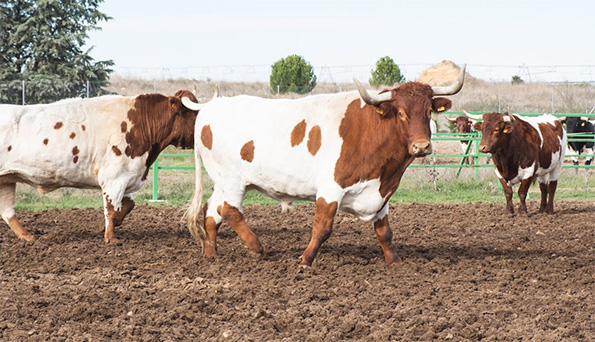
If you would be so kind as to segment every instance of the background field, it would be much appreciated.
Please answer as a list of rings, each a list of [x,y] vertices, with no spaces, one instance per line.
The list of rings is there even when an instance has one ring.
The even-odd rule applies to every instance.
[[[507,82],[491,83],[476,79],[471,75],[467,75],[466,82],[460,93],[450,98],[453,104],[452,111],[494,111],[566,113],[585,113],[595,105],[595,87],[588,84],[546,84],[534,83],[512,84]],[[392,198],[393,202],[475,202],[496,202],[504,200],[493,172],[492,168],[480,168],[479,178],[474,178],[472,170],[464,170],[459,178],[455,178],[454,169],[436,169],[436,178],[439,191],[434,191],[430,169],[408,169],[398,190]],[[124,95],[134,95],[150,92],[172,94],[181,89],[188,89],[196,92],[201,101],[208,101],[218,86],[223,97],[245,94],[274,98],[278,96],[271,93],[268,83],[253,83],[215,82],[186,79],[170,79],[148,80],[113,76],[109,91]],[[60,189],[43,197],[39,196],[35,190],[25,185],[18,185],[16,207],[33,209],[77,207],[102,207],[99,190]],[[194,187],[193,171],[161,170],[159,174],[159,198],[164,200],[163,204],[182,206],[188,203]],[[592,200],[595,196],[595,178],[586,170],[582,169],[577,173],[573,170],[565,169],[555,198],[560,199],[585,199]],[[351,83],[337,84],[321,83],[314,89],[313,94],[355,90],[355,86]],[[461,153],[456,142],[437,141],[435,146],[439,153]],[[146,184],[136,195],[137,204],[147,203],[151,198],[151,177]],[[160,158],[160,165],[193,165],[193,158]],[[247,198],[246,203],[276,203],[259,194],[251,192]],[[440,132],[450,129],[444,115],[435,115]],[[538,186],[532,186],[529,196],[538,198]],[[192,153],[192,151],[179,151],[170,147],[163,153]],[[302,95],[288,94],[280,97],[295,98]],[[210,188],[207,184],[207,196]]]

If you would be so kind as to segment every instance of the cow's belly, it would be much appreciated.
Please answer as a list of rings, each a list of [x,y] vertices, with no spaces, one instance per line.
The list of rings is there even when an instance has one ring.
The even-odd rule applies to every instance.
[[[353,214],[363,221],[369,221],[377,219],[378,212],[382,209],[385,203],[385,199],[380,194],[380,179],[375,179],[358,183],[346,189],[345,190],[345,194],[341,202],[339,209]]]
[[[532,164],[532,165],[526,168],[519,167],[516,177],[506,180],[504,176],[503,176],[496,167],[495,172],[498,178],[504,178],[507,182],[508,185],[511,186],[521,183],[522,180],[527,179],[535,175],[536,170],[535,169],[535,163]]]
[[[100,188],[97,178],[88,173],[77,169],[67,170],[63,170],[52,168],[24,168],[16,166],[12,167],[4,168],[0,171],[0,183],[13,183],[18,182],[28,184],[37,188],[42,192],[48,192],[62,187],[85,188]]]

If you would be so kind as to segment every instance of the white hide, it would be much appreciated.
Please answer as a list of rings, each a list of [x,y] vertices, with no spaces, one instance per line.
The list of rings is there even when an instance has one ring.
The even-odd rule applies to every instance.
[[[338,132],[346,109],[351,102],[361,100],[357,91],[348,93],[317,95],[294,100],[284,99],[266,99],[244,95],[230,98],[215,98],[204,105],[197,118],[195,129],[195,148],[215,186],[213,194],[209,200],[207,216],[213,216],[218,223],[222,220],[216,210],[224,201],[241,210],[243,197],[247,190],[255,189],[283,203],[299,200],[313,201],[322,196],[328,204],[336,200],[340,210],[350,212],[364,220],[373,220],[383,217],[378,213],[384,207],[384,200],[379,194],[380,179],[362,181],[343,190],[334,180],[335,164],[340,154],[342,142]],[[321,147],[315,155],[311,154],[307,147],[309,132],[315,125],[321,128]],[[298,145],[291,147],[291,135],[293,130],[304,119],[306,124],[305,137]],[[239,151],[249,141],[254,141],[254,159],[250,162],[241,159]],[[207,124],[212,132],[212,149],[206,149],[200,138],[202,130]],[[199,159],[195,165],[200,165]]]
[[[5,183],[22,182],[27,183],[37,188],[42,194],[62,187],[87,188],[101,188],[111,201],[117,211],[120,207],[120,202],[124,196],[131,198],[132,194],[143,185],[141,177],[146,168],[145,163],[148,154],[132,159],[124,155],[126,146],[125,133],[121,133],[121,123],[126,122],[129,129],[131,125],[127,118],[127,112],[133,105],[134,97],[105,96],[91,99],[71,99],[45,105],[18,106],[14,105],[0,105],[0,182],[4,183],[1,187],[10,186]],[[117,146],[122,153],[119,157],[112,151],[112,146]],[[2,211],[13,209],[6,207],[9,201],[2,201]]]

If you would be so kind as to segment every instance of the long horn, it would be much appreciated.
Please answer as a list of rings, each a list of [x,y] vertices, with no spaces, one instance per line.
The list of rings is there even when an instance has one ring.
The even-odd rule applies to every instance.
[[[182,97],[181,101],[184,106],[192,110],[199,111],[203,108],[204,104],[200,104],[191,100],[190,98],[186,97]]]
[[[463,113],[468,117],[474,120],[483,120],[483,115],[471,114],[467,112],[464,110],[463,109]]]
[[[452,84],[448,86],[432,86],[432,88],[434,95],[454,95],[460,91],[464,83],[465,73],[466,67],[466,63],[461,67],[458,75],[456,81]]]
[[[375,96],[368,93],[368,92],[360,82],[355,78],[353,79],[358,89],[360,95],[363,100],[366,104],[373,105],[378,105],[384,102],[390,101],[392,99],[392,95],[391,92],[388,92],[376,95]]]
[[[453,123],[454,123],[458,120],[456,118],[452,118],[446,117],[447,120]]]

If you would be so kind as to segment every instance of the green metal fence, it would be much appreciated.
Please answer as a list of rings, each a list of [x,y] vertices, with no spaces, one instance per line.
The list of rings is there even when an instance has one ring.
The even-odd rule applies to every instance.
[[[480,153],[478,148],[481,137],[481,132],[474,132],[470,133],[436,133],[432,134],[432,141],[459,141],[466,140],[470,142],[467,146],[467,150],[463,153],[457,154],[432,154],[425,157],[429,160],[436,158],[455,158],[460,160],[455,163],[448,163],[438,164],[434,163],[424,164],[413,164],[408,167],[413,168],[457,168],[456,175],[457,178],[463,168],[474,168],[474,177],[478,177],[479,172],[479,168],[493,167],[493,164],[480,164],[480,158],[487,158],[491,155]],[[158,201],[158,178],[159,170],[195,170],[194,165],[176,166],[159,166],[159,159],[166,158],[194,157],[194,153],[184,153],[182,154],[160,154],[152,166],[153,181],[152,194],[152,200]],[[568,134],[568,141],[595,141],[595,134]],[[584,117],[590,115],[573,113],[561,113],[557,114],[550,114],[558,117]],[[595,164],[591,165],[586,165],[564,165],[563,168],[594,168]],[[513,113],[522,116],[538,116],[543,115],[543,113]],[[463,112],[452,111],[442,115],[462,115]],[[595,154],[581,154],[580,158],[591,157],[595,157]],[[473,158],[473,162],[469,164],[465,164],[465,157]],[[479,112],[469,112],[475,114],[484,114]],[[567,153],[566,158],[573,156]]]

